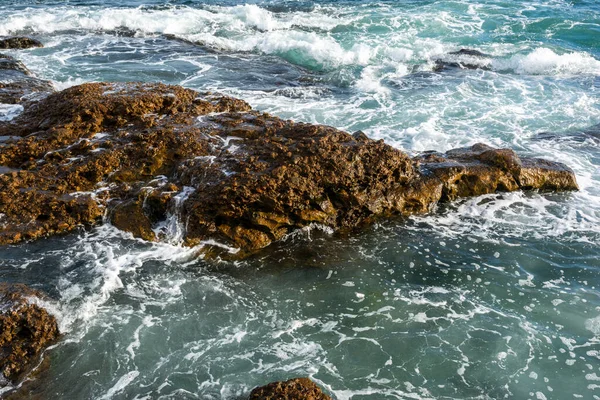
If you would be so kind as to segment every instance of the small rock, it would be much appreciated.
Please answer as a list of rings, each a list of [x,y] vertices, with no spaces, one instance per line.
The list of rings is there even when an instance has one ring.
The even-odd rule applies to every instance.
[[[56,319],[45,310],[37,305],[30,303],[29,299],[33,297],[44,298],[43,294],[20,284],[14,284],[0,283],[0,374],[4,379],[5,385],[9,383],[16,384],[35,367],[43,351],[58,340],[60,336]]]
[[[43,44],[38,40],[27,37],[6,37],[4,38],[0,38],[0,49],[19,49],[38,48],[43,47]]]
[[[249,400],[331,400],[331,397],[323,393],[321,389],[311,380],[307,378],[297,378],[282,382],[274,382],[264,386],[253,389],[249,396]]]
[[[112,224],[119,229],[131,233],[136,237],[138,237],[148,241],[156,241],[156,235],[152,229],[152,225],[149,217],[144,213],[142,205],[139,200],[129,200],[119,204],[112,210],[112,214],[110,219]]]
[[[449,68],[468,69],[475,69],[490,70],[490,56],[477,50],[469,49],[460,49],[460,50],[448,53],[448,54],[439,58],[434,61],[434,71],[439,72]]]

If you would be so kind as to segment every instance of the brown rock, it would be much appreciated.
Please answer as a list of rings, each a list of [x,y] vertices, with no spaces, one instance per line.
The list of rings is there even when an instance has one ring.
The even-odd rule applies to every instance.
[[[425,177],[435,176],[440,182],[442,192],[439,201],[450,201],[460,197],[475,196],[490,193],[523,189],[556,190],[577,190],[578,186],[573,172],[563,164],[541,159],[519,158],[514,151],[507,149],[495,149],[483,144],[477,144],[470,147],[452,150],[444,154],[429,152],[424,154],[417,158]]]
[[[113,225],[121,230],[132,233],[136,237],[146,240],[151,241],[156,241],[156,235],[152,229],[152,225],[149,217],[144,213],[142,205],[139,200],[131,200],[120,202],[112,211],[111,222]]]
[[[55,318],[42,308],[29,302],[30,297],[44,298],[43,294],[20,284],[14,284],[0,283],[0,371],[3,377],[10,382],[16,383],[20,380],[35,367],[44,349],[56,342],[59,337],[58,325]]]
[[[253,389],[249,397],[249,400],[331,400],[331,397],[323,393],[319,387],[314,382],[307,378],[297,378],[282,382],[274,382],[264,386]]]
[[[574,173],[562,164],[544,160],[521,158],[511,149],[496,149],[480,144],[443,153],[428,152],[412,159],[401,151],[358,132],[352,135],[330,127],[287,121],[253,110],[243,101],[211,93],[200,93],[177,86],[137,83],[94,83],[70,88],[25,106],[24,112],[10,123],[0,123],[0,136],[12,136],[0,149],[0,243],[12,243],[98,223],[105,213],[115,226],[148,240],[155,240],[158,225],[171,216],[181,221],[185,243],[192,245],[212,240],[240,249],[239,257],[258,250],[298,229],[317,224],[336,230],[351,230],[380,217],[429,212],[437,202],[496,192],[523,189],[558,190],[577,190]]]
[[[38,40],[26,37],[6,37],[4,38],[0,38],[0,49],[21,49],[36,48],[43,47],[43,44]]]

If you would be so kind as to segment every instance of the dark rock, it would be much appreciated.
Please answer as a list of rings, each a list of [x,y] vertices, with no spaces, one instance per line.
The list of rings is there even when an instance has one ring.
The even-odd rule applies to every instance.
[[[477,50],[471,49],[460,49],[460,50],[448,53],[448,54],[453,55],[463,55],[476,57],[483,58],[490,58],[491,56],[487,54],[481,52]]]
[[[58,340],[59,336],[58,326],[55,318],[41,307],[28,301],[31,297],[44,298],[43,294],[20,284],[14,284],[0,283],[0,373],[8,382],[16,384],[36,366],[43,351]]]
[[[188,246],[211,240],[240,249],[239,257],[264,247],[298,229],[318,223],[334,230],[352,230],[381,217],[429,212],[438,201],[449,201],[460,197],[520,189],[575,190],[577,186],[573,172],[561,164],[543,160],[521,158],[509,149],[496,149],[480,144],[442,154],[429,152],[413,159],[401,151],[358,132],[352,135],[331,127],[286,121],[251,109],[247,103],[230,97],[159,84],[128,84],[96,83],[73,87],[26,106],[24,112],[11,123],[0,123],[0,135],[13,138],[0,146],[0,166],[6,171],[0,174],[0,243],[10,243],[74,229],[78,225],[92,225],[100,222],[105,213],[115,226],[148,240],[160,239],[169,232],[159,230],[167,218],[173,217],[185,224],[183,238]]]
[[[28,68],[21,62],[8,55],[0,54],[0,70],[12,70],[17,71],[29,76],[32,75]]]
[[[307,378],[297,378],[282,382],[274,382],[264,386],[256,388],[250,393],[249,400],[331,400],[331,397],[323,393],[321,389],[311,380]]]
[[[541,132],[537,134],[534,138],[534,140],[542,140],[565,141],[570,141],[580,143],[590,141],[595,144],[600,142],[600,124],[598,124],[585,129],[566,132],[561,133],[555,132]]]
[[[469,49],[460,49],[460,50],[452,52],[439,58],[434,61],[434,71],[440,72],[446,69],[454,68],[463,69],[475,69],[490,70],[490,56],[477,50]]]
[[[354,132],[352,135],[354,139],[358,141],[367,142],[369,139],[366,134],[362,131],[359,130],[359,131]]]
[[[43,44],[38,40],[26,37],[6,37],[4,38],[0,38],[0,49],[19,49],[38,48],[43,47]]]
[[[30,101],[36,101],[49,94],[55,91],[54,87],[51,82],[35,78],[25,65],[12,57],[6,55],[0,54],[0,103],[9,104],[18,104]]]

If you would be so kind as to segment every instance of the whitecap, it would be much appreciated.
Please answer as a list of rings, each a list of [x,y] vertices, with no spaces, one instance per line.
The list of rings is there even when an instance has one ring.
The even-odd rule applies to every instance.
[[[502,59],[494,60],[492,64],[495,70],[503,70],[510,69],[520,74],[539,75],[576,75],[580,74],[595,75],[600,74],[600,62],[587,53],[583,52],[574,52],[559,54],[548,48],[538,48],[525,55],[516,55],[506,60]]]

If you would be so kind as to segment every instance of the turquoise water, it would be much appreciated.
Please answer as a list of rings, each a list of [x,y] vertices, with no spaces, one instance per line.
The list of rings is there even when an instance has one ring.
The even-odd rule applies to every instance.
[[[594,1],[432,1],[344,2],[174,2],[10,1],[0,4],[0,34],[30,34],[47,44],[43,49],[7,52],[22,59],[38,76],[53,80],[59,88],[90,81],[158,81],[220,91],[246,99],[255,107],[282,117],[362,131],[412,153],[430,149],[442,150],[482,142],[564,162],[574,169],[582,190],[568,194],[516,193],[485,196],[439,207],[434,213],[401,221],[388,221],[347,237],[318,229],[300,232],[242,263],[207,263],[193,250],[173,244],[154,244],[132,239],[110,227],[0,249],[0,278],[44,289],[53,299],[46,305],[58,316],[65,340],[49,351],[51,366],[38,390],[44,398],[81,399],[238,399],[258,384],[309,375],[336,399],[555,399],[600,398],[600,127],[600,5]],[[435,60],[461,48],[474,48],[491,56],[482,62],[488,70],[449,69],[434,73]]]

